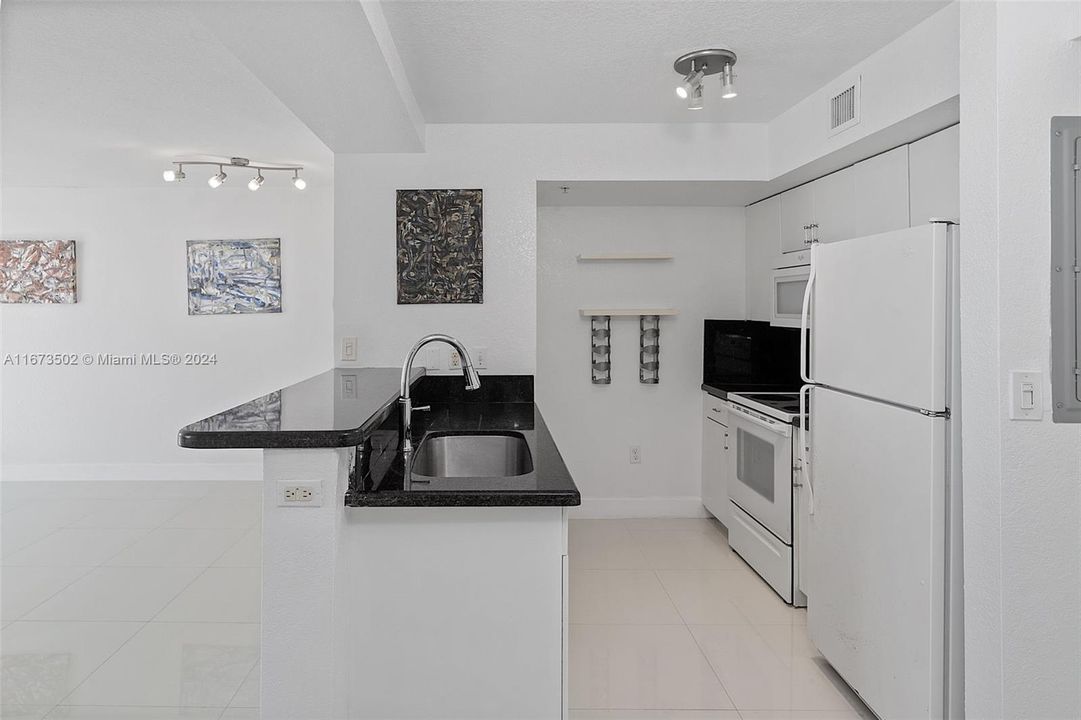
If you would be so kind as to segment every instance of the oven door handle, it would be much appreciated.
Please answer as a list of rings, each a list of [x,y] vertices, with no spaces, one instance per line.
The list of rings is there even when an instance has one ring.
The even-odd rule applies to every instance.
[[[759,419],[755,416],[748,413],[738,406],[729,403],[729,407],[734,414],[730,416],[730,423],[733,419],[741,421],[746,421],[759,426],[784,437],[791,437],[791,426],[783,423],[775,423]]]

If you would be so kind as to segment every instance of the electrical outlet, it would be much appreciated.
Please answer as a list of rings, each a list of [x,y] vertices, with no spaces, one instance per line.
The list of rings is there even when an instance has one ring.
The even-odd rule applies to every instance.
[[[488,351],[486,347],[478,347],[473,350],[472,357],[476,369],[487,369],[487,353]]]
[[[357,361],[358,337],[350,337],[343,337],[341,341],[341,355],[340,359],[343,361]]]
[[[460,369],[462,366],[461,356],[456,349],[451,349],[449,354],[448,369]]]
[[[630,447],[630,456],[629,460],[631,464],[640,464],[642,460],[641,455],[641,451],[640,446],[634,445]]]
[[[321,483],[317,481],[279,481],[278,486],[279,507],[301,506],[316,507],[322,505],[322,496]]]

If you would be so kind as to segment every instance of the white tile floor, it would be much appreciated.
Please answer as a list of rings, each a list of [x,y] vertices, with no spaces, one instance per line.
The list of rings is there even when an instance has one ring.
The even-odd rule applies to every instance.
[[[2,483],[0,496],[0,718],[156,720],[171,718],[238,720],[258,718],[260,566],[259,485],[249,483]],[[704,520],[572,521],[570,540],[571,582],[571,718],[698,720],[852,720],[867,712],[816,654],[805,632],[805,612],[786,607],[729,548],[719,524]]]
[[[93,718],[101,720],[229,719],[258,718],[260,569],[260,486],[256,483],[2,483],[0,488],[0,718]]]
[[[870,717],[866,709],[814,650],[805,631],[806,612],[787,607],[729,547],[721,525],[711,520],[572,520],[570,532],[570,692],[571,718],[698,720],[837,720]]]

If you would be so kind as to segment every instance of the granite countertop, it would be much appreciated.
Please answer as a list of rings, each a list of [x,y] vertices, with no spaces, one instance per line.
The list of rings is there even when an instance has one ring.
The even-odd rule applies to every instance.
[[[471,434],[478,433],[520,434],[529,446],[534,471],[520,476],[504,478],[426,478],[407,471],[408,460],[399,449],[399,430],[397,417],[388,417],[359,450],[345,504],[355,507],[394,506],[573,506],[581,504],[580,494],[533,399],[533,378],[529,376],[482,376],[482,387],[476,392],[465,392],[462,378],[457,376],[427,376],[415,385],[413,392],[414,405],[432,405],[431,412],[415,412],[412,430],[414,449],[411,460],[415,460],[424,437],[429,433]]]
[[[483,376],[480,390],[466,392],[462,376],[424,376],[423,370],[415,371],[411,384],[414,406],[431,405],[433,410],[413,413],[414,460],[427,432],[520,434],[530,449],[533,471],[516,477],[424,478],[405,471],[406,459],[399,449],[397,402],[401,371],[393,368],[337,368],[181,428],[177,442],[187,448],[326,448],[357,447],[345,505],[357,507],[421,506],[571,506],[581,504],[579,492],[533,399],[533,376]]]
[[[181,447],[203,449],[259,448],[314,448],[349,447],[358,445],[395,410],[400,388],[401,370],[397,368],[336,368],[186,426],[179,431],[178,442]],[[424,369],[415,369],[411,381],[414,385],[424,374]]]

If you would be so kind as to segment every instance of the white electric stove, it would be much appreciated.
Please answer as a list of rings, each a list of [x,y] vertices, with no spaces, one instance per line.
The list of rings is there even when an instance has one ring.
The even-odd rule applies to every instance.
[[[735,449],[735,466],[728,485],[731,515],[729,526],[729,545],[788,603],[798,606],[806,606],[806,597],[799,587],[799,531],[798,512],[800,497],[795,483],[794,460],[797,456],[798,428],[802,422],[798,392],[750,392],[728,394],[726,402],[730,429]]]

